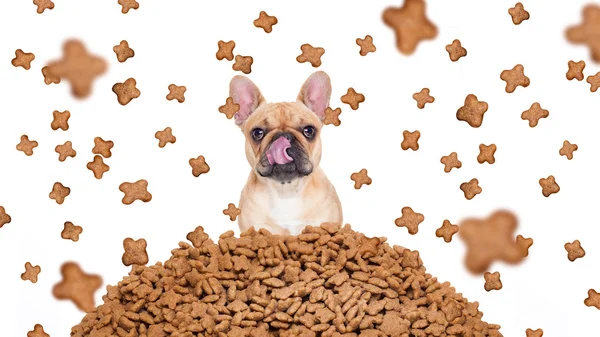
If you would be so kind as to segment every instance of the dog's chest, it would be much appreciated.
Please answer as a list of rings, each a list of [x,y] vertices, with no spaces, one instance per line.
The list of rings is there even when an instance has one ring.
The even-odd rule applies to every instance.
[[[302,198],[293,196],[295,197],[278,198],[274,199],[271,204],[270,216],[272,221],[280,226],[288,228],[291,231],[296,231],[297,227],[302,227],[306,225],[308,219],[303,219],[306,215],[306,208]]]

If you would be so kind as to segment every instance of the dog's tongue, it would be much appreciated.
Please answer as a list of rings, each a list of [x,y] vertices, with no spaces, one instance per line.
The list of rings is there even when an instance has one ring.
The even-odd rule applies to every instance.
[[[285,137],[280,137],[273,142],[267,152],[266,155],[270,165],[277,164],[283,165],[292,162],[294,159],[287,154],[286,150],[291,147],[290,141]]]

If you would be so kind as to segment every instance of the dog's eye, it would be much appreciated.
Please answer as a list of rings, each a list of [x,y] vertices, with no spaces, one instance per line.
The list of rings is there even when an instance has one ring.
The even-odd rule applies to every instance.
[[[264,136],[264,130],[259,128],[256,128],[251,131],[252,138],[256,141],[261,141]]]
[[[308,139],[310,139],[314,137],[316,133],[316,128],[313,126],[305,126],[303,130],[303,135]]]

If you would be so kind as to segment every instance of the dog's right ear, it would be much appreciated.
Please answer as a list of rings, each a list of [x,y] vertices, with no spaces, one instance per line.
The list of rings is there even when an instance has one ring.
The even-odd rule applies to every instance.
[[[237,76],[233,77],[230,83],[230,92],[229,94],[234,103],[239,105],[239,110],[234,116],[236,125],[241,126],[246,120],[265,100],[257,86],[252,81],[246,77],[238,74]]]

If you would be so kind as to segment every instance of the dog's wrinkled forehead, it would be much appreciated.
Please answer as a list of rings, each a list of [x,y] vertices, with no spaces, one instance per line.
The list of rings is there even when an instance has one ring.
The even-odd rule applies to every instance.
[[[321,122],[317,116],[303,105],[295,102],[282,102],[280,103],[267,103],[262,106],[252,115],[248,121],[248,126],[252,128],[261,127],[269,131],[274,130],[283,130],[287,128],[291,128],[296,129],[305,126],[310,125],[318,127]]]

